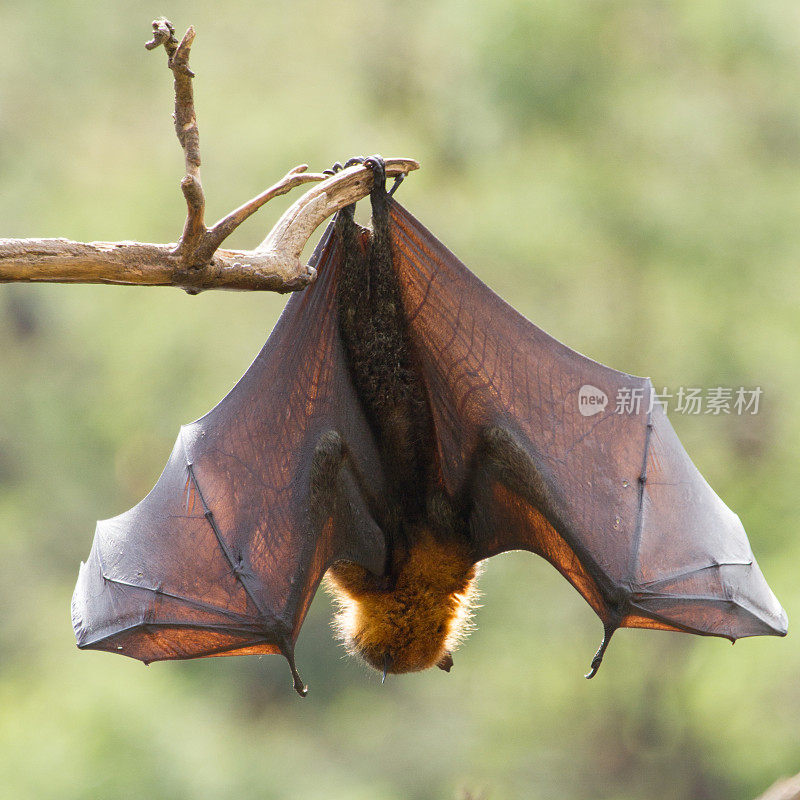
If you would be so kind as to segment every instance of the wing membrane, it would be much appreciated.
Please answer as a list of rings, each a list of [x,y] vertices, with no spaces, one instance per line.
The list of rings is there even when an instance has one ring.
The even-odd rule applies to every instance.
[[[350,479],[339,481],[345,493],[322,514],[311,503],[312,471],[319,441],[333,430],[345,444],[350,463],[359,465],[365,495],[381,493],[383,477],[374,443],[351,383],[338,334],[335,293],[342,257],[331,224],[313,257],[320,276],[314,285],[292,297],[263,349],[234,389],[209,414],[182,429],[167,466],[150,494],[138,505],[119,517],[99,523],[90,557],[81,570],[73,601],[73,621],[80,647],[117,651],[144,661],[280,651],[290,659],[299,628],[324,571],[335,560],[346,557],[378,573],[384,568],[384,543],[376,526],[368,524],[369,510]],[[342,502],[359,524],[350,529],[342,524]]]
[[[391,206],[391,227],[396,271],[401,282],[404,302],[431,402],[443,479],[452,495],[475,493],[471,476],[487,430],[505,430],[509,441],[506,456],[486,456],[494,464],[473,502],[473,536],[481,558],[510,549],[527,549],[544,556],[560,570],[607,624],[682,630],[729,637],[786,633],[786,615],[761,575],[740,522],[711,489],[693,465],[659,406],[650,407],[653,390],[650,381],[610,369],[564,346],[524,318],[489,289],[407,211],[394,201]],[[581,413],[582,389],[606,396],[607,406],[593,415]],[[625,413],[617,413],[614,398],[630,399]],[[668,583],[658,584],[682,573],[688,577]],[[696,591],[697,575],[702,574],[702,591]]]

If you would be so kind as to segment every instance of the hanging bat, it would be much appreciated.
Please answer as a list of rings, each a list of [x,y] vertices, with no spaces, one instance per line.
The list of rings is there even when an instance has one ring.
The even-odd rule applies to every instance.
[[[306,691],[295,666],[294,645],[310,603],[324,574],[339,606],[334,624],[348,649],[385,674],[452,666],[452,653],[467,629],[480,561],[509,550],[526,549],[546,558],[583,596],[604,624],[604,637],[587,678],[596,672],[611,635],[619,626],[669,630],[729,638],[786,634],[787,616],[764,580],[738,518],[716,495],[693,466],[655,397],[651,381],[611,370],[565,347],[536,327],[499,298],[386,192],[383,160],[376,156],[364,162],[374,170],[372,231],[355,224],[352,207],[337,214],[312,256],[319,279],[290,300],[261,353],[231,392],[207,416],[182,428],[166,468],[148,497],[125,514],[99,523],[88,561],[82,565],[71,608],[79,647],[120,653],[144,661],[277,652],[287,657],[298,693]],[[582,387],[607,398],[626,392],[641,399],[640,407],[619,414],[612,406],[581,414]]]

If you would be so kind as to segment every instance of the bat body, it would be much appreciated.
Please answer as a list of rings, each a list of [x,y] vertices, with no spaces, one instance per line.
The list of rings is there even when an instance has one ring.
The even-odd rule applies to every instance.
[[[478,558],[471,545],[468,515],[457,507],[445,489],[435,447],[435,432],[426,390],[420,375],[393,265],[386,194],[379,186],[373,193],[374,228],[372,235],[354,223],[351,207],[340,214],[336,234],[341,238],[345,256],[337,293],[339,327],[349,371],[377,445],[386,478],[386,489],[380,500],[364,496],[387,543],[387,564],[380,577],[351,562],[336,562],[329,572],[329,584],[340,608],[335,625],[349,652],[361,655],[370,665],[385,672],[411,672],[437,665],[449,670],[452,652],[469,620]]]
[[[318,281],[292,299],[262,351],[232,392],[205,417],[183,428],[162,477],[143,502],[119,517],[99,523],[89,559],[82,566],[73,601],[73,622],[80,647],[110,650],[146,661],[254,653],[282,653],[289,659],[298,692],[306,691],[294,666],[294,646],[303,618],[324,573],[338,605],[336,628],[348,649],[384,673],[451,667],[453,650],[468,626],[479,562],[504,550],[527,549],[548,559],[584,597],[604,623],[605,637],[589,674],[596,672],[610,636],[618,627],[645,627],[735,638],[786,632],[786,617],[755,562],[742,525],[697,472],[653,396],[650,381],[610,370],[561,345],[507,306],[386,193],[381,160],[374,157],[373,230],[359,228],[346,208],[332,223],[314,254]],[[642,397],[641,407],[623,415],[610,408],[586,417],[579,410],[579,393],[587,385],[613,396],[625,389]]]

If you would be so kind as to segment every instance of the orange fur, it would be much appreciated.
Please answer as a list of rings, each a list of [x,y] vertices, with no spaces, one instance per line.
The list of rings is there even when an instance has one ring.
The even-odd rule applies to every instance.
[[[468,632],[475,599],[478,568],[472,561],[466,545],[438,542],[428,530],[418,533],[405,561],[399,567],[394,585],[390,590],[377,588],[377,581],[363,568],[351,562],[338,562],[326,574],[326,586],[338,605],[334,626],[349,653],[359,655],[374,668],[394,673],[418,671],[440,664],[447,668],[448,657]]]

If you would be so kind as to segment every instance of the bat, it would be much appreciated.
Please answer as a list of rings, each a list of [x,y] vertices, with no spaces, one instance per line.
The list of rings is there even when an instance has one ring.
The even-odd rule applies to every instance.
[[[650,381],[604,367],[566,347],[530,323],[487,287],[387,192],[382,158],[366,160],[373,173],[371,230],[355,224],[352,206],[338,213],[313,254],[317,282],[291,298],[262,351],[232,391],[207,415],[182,429],[163,473],[145,500],[119,517],[99,522],[89,557],[81,566],[71,608],[78,647],[111,651],[145,661],[278,652],[287,658],[298,694],[307,692],[295,665],[294,648],[303,620],[324,575],[337,603],[335,627],[346,648],[386,675],[438,667],[450,671],[453,652],[468,628],[480,562],[505,550],[529,550],[548,560],[586,600],[604,624],[604,637],[587,677],[595,675],[613,632],[622,626],[666,630],[729,638],[787,633],[787,617],[759,570],[740,520],[709,487],[687,455],[659,404]],[[643,402],[625,414],[607,406],[582,409],[588,387],[592,401],[627,391]]]

